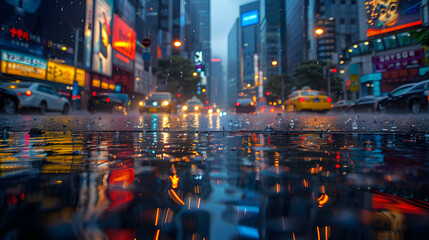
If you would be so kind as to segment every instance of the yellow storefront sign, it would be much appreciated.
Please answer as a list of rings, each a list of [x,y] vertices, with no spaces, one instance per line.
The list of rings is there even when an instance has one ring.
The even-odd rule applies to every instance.
[[[6,73],[4,74],[9,74],[27,77],[33,78],[42,79],[44,80],[46,76],[46,70],[44,69],[39,68],[21,64],[12,62],[1,61],[1,72]]]
[[[102,89],[108,89],[108,85],[110,85],[106,82],[102,82],[101,85]]]
[[[74,67],[50,61],[48,61],[47,64],[47,80],[50,81],[56,82],[69,85],[73,85],[74,79],[75,69]],[[79,86],[83,87],[85,84],[85,71],[81,69],[76,69],[76,82],[77,80]]]

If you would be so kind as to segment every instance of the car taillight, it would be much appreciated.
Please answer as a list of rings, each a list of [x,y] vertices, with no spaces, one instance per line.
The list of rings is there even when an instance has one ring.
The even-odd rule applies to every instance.
[[[328,104],[329,103],[333,102],[332,101],[332,100],[329,96],[327,99]]]
[[[106,101],[108,104],[110,102],[110,98],[106,98],[105,102]]]
[[[29,90],[28,89],[25,93],[26,96],[31,96],[32,92]]]
[[[239,106],[241,104],[237,102],[236,105],[237,106]]]
[[[251,102],[251,106],[254,106],[256,104],[253,102]]]
[[[19,92],[16,94],[19,96],[23,95]]]
[[[75,100],[76,99],[76,95],[72,95],[72,100]]]
[[[301,97],[300,100],[300,102],[305,102],[305,98],[303,97]]]

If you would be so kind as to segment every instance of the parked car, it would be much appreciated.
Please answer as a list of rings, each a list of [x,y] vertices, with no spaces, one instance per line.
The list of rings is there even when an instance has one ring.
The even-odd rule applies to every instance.
[[[19,99],[20,104],[20,108],[34,108],[38,109],[40,113],[44,113],[48,111],[58,111],[64,114],[68,114],[70,108],[70,104],[68,99],[60,95],[53,87],[49,85],[44,83],[34,82],[24,82],[20,83],[7,83],[2,85],[1,87],[16,93]]]
[[[289,112],[298,112],[307,110],[311,111],[315,111],[324,112],[331,110],[331,105],[332,99],[329,97],[316,90],[302,89],[304,90],[298,90],[293,92],[285,102],[285,110]]]
[[[378,97],[372,95],[368,95],[358,99],[351,107],[351,111],[354,112],[375,112],[377,107]]]
[[[91,96],[88,103],[88,110],[90,113],[101,112],[113,112],[115,111],[122,112],[126,110],[128,106],[128,101],[124,101],[124,100],[117,97],[120,96],[115,93],[105,93],[103,94],[98,95],[94,96]]]
[[[427,110],[428,106],[428,101],[425,92],[429,90],[429,79],[418,83],[402,85],[388,94],[388,96],[378,101],[378,110],[381,112],[406,112],[419,113]]]
[[[338,101],[332,106],[331,111],[340,112],[346,112],[350,111],[351,108],[354,103],[353,101],[343,100],[339,100],[341,101]]]
[[[9,115],[15,114],[17,112],[19,105],[19,100],[17,94],[11,91],[9,91],[3,88],[0,88],[0,102],[1,110],[5,113]]]
[[[195,98],[191,98],[193,99],[189,99],[182,107],[182,111],[185,112],[203,112],[204,110],[204,106],[202,102],[199,99]]]
[[[171,93],[167,92],[155,92],[151,93],[146,97],[144,101],[140,101],[139,104],[139,111],[140,113],[147,112],[153,112],[151,113],[160,112],[167,112],[171,113],[176,111],[176,104],[172,101],[172,97]]]
[[[242,98],[244,99],[238,99],[235,105],[235,109],[236,113],[252,113],[256,111],[255,103],[250,99],[246,98]]]

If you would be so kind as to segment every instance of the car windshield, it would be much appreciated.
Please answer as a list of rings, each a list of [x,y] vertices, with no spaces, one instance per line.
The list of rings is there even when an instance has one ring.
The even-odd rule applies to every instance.
[[[189,100],[188,105],[199,105],[202,103],[199,101],[190,101]]]
[[[151,94],[153,95],[148,96],[148,100],[154,101],[155,100],[168,100],[170,99],[170,95],[168,94]]]
[[[415,85],[408,85],[410,86],[401,87],[392,91],[391,94],[393,96],[398,96],[406,92],[414,86]]]
[[[252,100],[250,99],[240,99],[239,98],[238,103],[243,104],[251,104]]]
[[[301,95],[304,96],[317,96],[319,95],[319,91],[301,91]]]

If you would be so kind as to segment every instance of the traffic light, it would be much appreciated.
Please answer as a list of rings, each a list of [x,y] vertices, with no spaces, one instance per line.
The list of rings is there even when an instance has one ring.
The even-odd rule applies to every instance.
[[[266,92],[266,96],[270,96],[271,92]]]
[[[331,68],[331,72],[336,73],[338,71],[337,68]]]
[[[180,98],[181,96],[180,92],[179,94],[178,92],[177,97]]]

